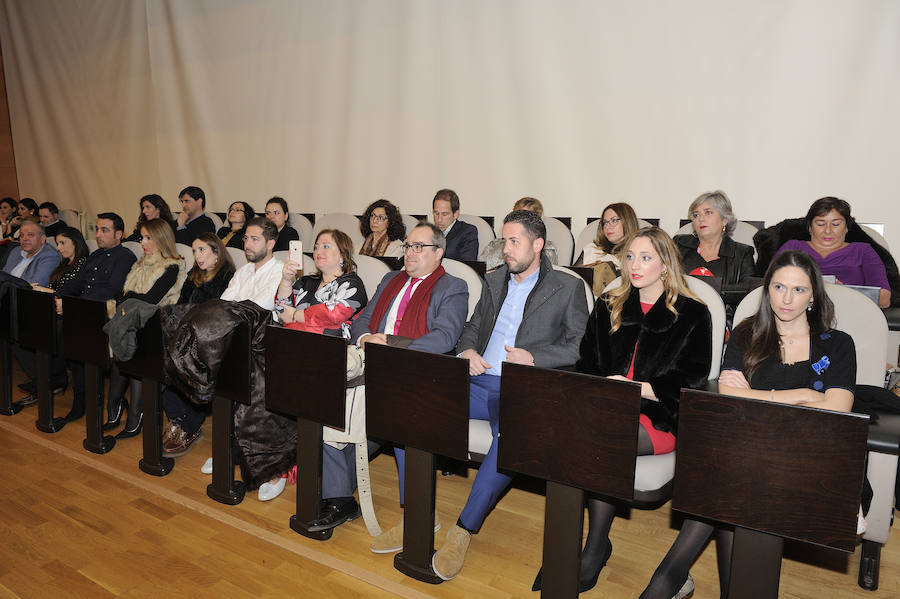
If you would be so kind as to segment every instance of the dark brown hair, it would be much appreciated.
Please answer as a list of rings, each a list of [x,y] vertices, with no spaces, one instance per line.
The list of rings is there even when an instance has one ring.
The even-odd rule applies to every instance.
[[[210,281],[216,277],[219,272],[224,269],[227,273],[235,271],[235,266],[226,248],[219,237],[215,234],[210,232],[204,232],[195,239],[205,243],[217,257],[217,261],[213,268],[208,271],[204,271],[195,263],[188,274],[188,278],[198,287],[205,283]]]
[[[835,317],[833,304],[826,292],[819,267],[809,255],[801,251],[785,251],[777,256],[770,264],[765,274],[759,306],[757,312],[737,325],[731,338],[742,346],[744,358],[743,372],[748,382],[764,360],[774,356],[780,357],[780,337],[776,328],[776,318],[771,308],[769,287],[775,272],[784,267],[793,266],[802,269],[810,279],[812,290],[812,304],[806,314],[810,332],[811,341],[834,326]]]

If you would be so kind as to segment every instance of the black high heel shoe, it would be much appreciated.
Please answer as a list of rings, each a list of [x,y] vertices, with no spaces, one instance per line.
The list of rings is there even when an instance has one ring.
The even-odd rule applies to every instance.
[[[101,426],[102,430],[105,431],[110,430],[119,426],[124,411],[127,406],[127,400],[120,398],[117,409],[114,416],[112,410],[108,409],[108,421]]]
[[[128,416],[125,424],[125,428],[116,435],[116,439],[126,439],[136,436],[141,432],[143,416],[140,381],[132,381],[131,390],[131,401],[129,405]],[[135,417],[137,420],[136,424],[134,421]]]
[[[585,572],[581,571],[579,577],[579,593],[585,592],[593,588],[596,584],[600,573],[610,557],[612,553],[612,546],[611,541],[607,538],[607,552],[605,557],[599,565],[596,571],[585,576]],[[540,591],[542,588],[542,569],[540,569],[533,583],[532,591]]]
[[[138,417],[138,421],[136,425],[132,428],[126,421],[126,427],[115,436],[115,438],[120,440],[134,437],[140,434],[142,429],[142,420],[143,414],[141,413]]]

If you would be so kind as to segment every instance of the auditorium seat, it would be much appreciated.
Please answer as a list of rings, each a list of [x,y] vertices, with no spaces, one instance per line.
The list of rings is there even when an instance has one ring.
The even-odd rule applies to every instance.
[[[571,231],[562,221],[556,218],[546,216],[542,218],[546,228],[547,240],[555,245],[557,249],[558,261],[560,265],[567,266],[573,264],[574,252],[574,242]]]
[[[471,317],[473,313],[481,294],[482,288],[482,279],[474,269],[462,262],[446,258],[442,260],[442,265],[448,274],[462,279],[466,282],[469,293],[469,306],[467,314],[467,320]]]
[[[312,234],[313,230],[313,225],[307,217],[300,213],[294,213],[289,214],[290,219],[289,224],[296,229],[304,246],[304,251],[311,252],[314,241]]]
[[[317,218],[312,233],[313,241],[320,231],[324,229],[336,229],[341,231],[349,236],[353,243],[353,248],[354,252],[358,252],[364,241],[359,228],[359,220],[355,215],[344,213],[330,213]],[[311,251],[312,245],[307,249]]]
[[[478,250],[478,255],[480,255],[481,251],[496,237],[493,229],[489,223],[482,217],[470,214],[460,214],[459,220],[475,226],[478,231],[478,239],[479,243]]]

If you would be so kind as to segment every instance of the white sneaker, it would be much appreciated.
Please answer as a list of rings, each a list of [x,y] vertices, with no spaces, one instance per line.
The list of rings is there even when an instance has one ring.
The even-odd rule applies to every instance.
[[[287,483],[287,477],[280,478],[274,483],[267,482],[262,484],[259,488],[258,493],[258,500],[264,502],[274,499],[282,493]]]
[[[201,468],[201,472],[205,474],[212,474],[213,470],[213,457],[209,457],[204,463]]]

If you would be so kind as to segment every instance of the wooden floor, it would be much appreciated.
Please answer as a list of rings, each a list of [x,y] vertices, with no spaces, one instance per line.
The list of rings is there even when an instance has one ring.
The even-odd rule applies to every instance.
[[[209,419],[204,426],[205,436],[189,454],[177,459],[174,471],[159,479],[139,471],[140,437],[119,442],[111,453],[102,456],[83,451],[84,422],[73,423],[53,436],[35,430],[36,406],[0,420],[0,597],[155,597],[181,595],[188,597],[538,597],[529,588],[541,561],[543,496],[514,488],[499,504],[472,543],[464,570],[456,580],[435,586],[417,582],[392,569],[392,557],[368,552],[369,537],[361,519],[340,527],[329,542],[311,541],[292,532],[286,523],[294,511],[294,486],[272,502],[259,503],[254,491],[238,506],[224,506],[207,498],[204,490],[210,479],[198,470],[210,453]],[[872,594],[856,586],[859,551],[852,555],[788,546],[781,577],[781,597],[891,598],[900,596],[900,535],[896,527],[882,554],[880,589]],[[668,505],[655,511],[634,510],[614,523],[611,535],[614,553],[595,588],[583,597],[636,598],[676,535]],[[382,527],[390,527],[399,517],[394,461],[390,456],[380,456],[371,463],[376,508]],[[456,519],[471,483],[471,476],[438,477],[437,508],[445,528]],[[714,549],[711,545],[692,568],[697,598],[718,597]],[[71,401],[70,393],[57,400],[57,414],[65,414]]]

